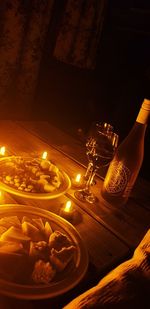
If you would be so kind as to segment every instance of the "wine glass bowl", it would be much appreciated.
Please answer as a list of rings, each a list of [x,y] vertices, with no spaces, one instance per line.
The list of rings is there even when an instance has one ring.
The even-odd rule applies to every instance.
[[[93,203],[95,202],[97,198],[95,196],[91,191],[91,186],[93,182],[95,175],[99,169],[99,168],[104,167],[108,165],[112,159],[116,148],[118,144],[118,136],[117,134],[113,132],[113,127],[109,124],[105,122],[103,123],[96,123],[92,124],[91,128],[90,128],[86,143],[86,153],[88,160],[88,166],[85,175],[85,186],[82,190],[78,190],[74,193],[76,198],[82,201],[88,201],[89,203]]]

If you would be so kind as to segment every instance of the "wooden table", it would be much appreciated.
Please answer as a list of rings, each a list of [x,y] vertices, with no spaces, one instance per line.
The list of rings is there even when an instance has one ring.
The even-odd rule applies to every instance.
[[[138,179],[131,197],[125,206],[117,209],[106,205],[102,199],[100,194],[103,178],[96,176],[96,184],[91,188],[98,198],[98,202],[94,204],[84,203],[77,200],[74,195],[74,190],[72,186],[66,194],[54,200],[44,201],[24,199],[5,193],[5,203],[14,203],[29,204],[38,207],[42,207],[48,210],[59,214],[60,206],[65,203],[68,199],[72,201],[73,207],[76,208],[82,219],[78,223],[73,223],[83,239],[89,254],[89,268],[85,277],[79,285],[71,291],[62,296],[59,306],[57,300],[49,300],[29,302],[32,308],[42,304],[48,305],[53,303],[53,308],[60,308],[71,299],[86,289],[99,280],[107,272],[131,255],[134,249],[139,243],[150,226],[150,188],[149,183],[142,179]],[[41,156],[42,152],[46,150],[50,160],[64,170],[73,180],[77,173],[84,174],[87,161],[84,148],[81,142],[77,140],[46,122],[22,122],[0,121],[0,146],[5,145],[8,154]],[[15,300],[18,308],[23,305],[22,301]],[[14,300],[9,300],[8,303],[11,304]]]

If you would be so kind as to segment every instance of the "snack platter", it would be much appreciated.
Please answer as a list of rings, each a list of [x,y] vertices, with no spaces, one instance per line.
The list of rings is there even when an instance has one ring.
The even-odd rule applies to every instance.
[[[11,156],[9,157],[5,157],[0,159],[0,189],[12,194],[22,197],[33,199],[51,199],[56,198],[60,196],[66,192],[71,186],[71,182],[69,176],[65,172],[61,170],[55,165],[48,160],[44,159],[27,157],[15,156]]]
[[[54,297],[63,293],[74,287],[85,275],[88,265],[88,254],[81,237],[73,226],[68,222],[57,215],[45,210],[32,207],[28,207],[21,205],[12,204],[10,205],[2,205],[0,209],[0,290],[2,294],[19,298],[30,299],[38,299]]]

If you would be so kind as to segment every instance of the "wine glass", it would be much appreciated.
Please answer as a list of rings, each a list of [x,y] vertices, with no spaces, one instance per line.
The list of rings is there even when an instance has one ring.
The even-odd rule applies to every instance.
[[[118,138],[119,138],[117,134],[113,132],[113,128],[110,124],[106,123],[101,123],[99,124],[95,123],[97,124],[92,124],[92,126],[89,132],[89,135],[87,139],[86,146],[87,151],[86,152],[88,159],[89,162],[87,170],[85,175],[86,183],[85,181],[85,186],[83,189],[75,191],[74,195],[78,199],[82,201],[87,201],[90,203],[94,203],[97,199],[95,195],[91,192],[91,186],[93,182],[95,175],[99,169],[100,167],[104,167],[108,165],[112,159],[116,148],[118,144]]]
[[[105,122],[106,123],[97,123],[93,122],[91,126],[89,131],[87,139],[86,146],[87,149],[86,154],[88,158],[88,164],[84,177],[84,181],[87,181],[91,172],[91,170],[93,166],[93,158],[92,154],[94,146],[95,141],[94,138],[95,134],[97,134],[97,132],[101,131],[108,132],[106,133],[113,131],[113,126]],[[93,179],[93,183],[90,184],[94,184],[94,180]]]

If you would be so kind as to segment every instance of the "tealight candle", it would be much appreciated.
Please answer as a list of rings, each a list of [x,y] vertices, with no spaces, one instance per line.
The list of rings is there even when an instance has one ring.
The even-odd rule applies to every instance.
[[[70,200],[68,200],[63,208],[60,209],[60,215],[64,218],[69,221],[72,221],[74,217],[75,213],[75,209],[74,209]]]
[[[46,159],[48,154],[47,151],[44,151],[42,155],[42,159]]]
[[[77,174],[75,178],[72,179],[72,187],[75,188],[82,188],[84,185],[84,179],[82,175],[81,174]]]
[[[76,178],[75,179],[76,183],[80,183],[81,179],[81,174],[77,174]]]
[[[4,156],[6,151],[6,147],[5,146],[1,146],[3,147],[0,147],[0,155],[3,156]]]

